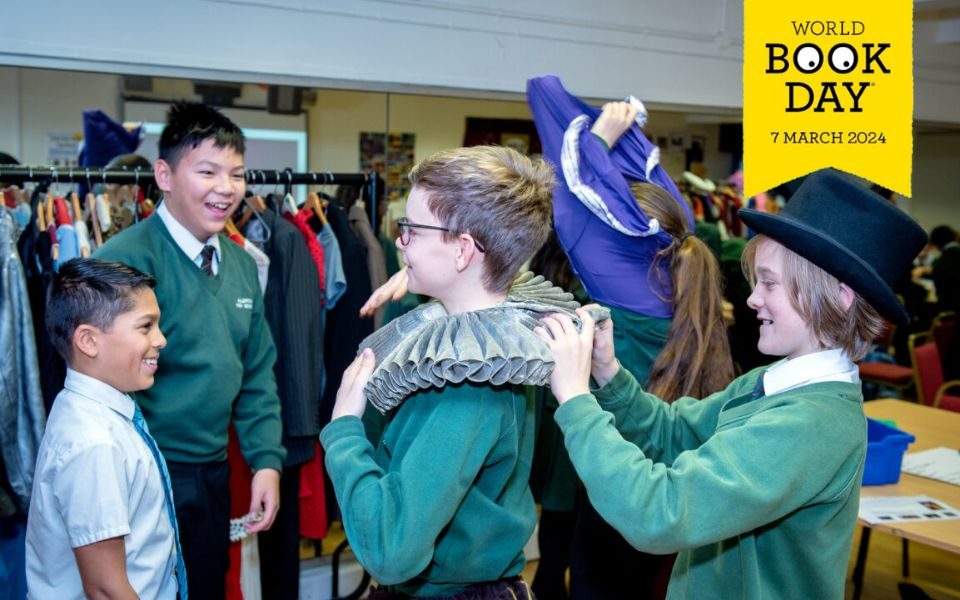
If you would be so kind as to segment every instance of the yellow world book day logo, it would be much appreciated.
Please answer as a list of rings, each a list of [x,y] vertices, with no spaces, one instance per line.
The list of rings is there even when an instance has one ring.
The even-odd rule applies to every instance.
[[[802,3],[778,3],[767,0],[745,0],[744,113],[744,160],[745,192],[748,197],[824,167],[835,167],[875,182],[906,196],[911,196],[913,85],[912,66],[912,0],[885,0],[881,3],[862,0],[806,0]]]

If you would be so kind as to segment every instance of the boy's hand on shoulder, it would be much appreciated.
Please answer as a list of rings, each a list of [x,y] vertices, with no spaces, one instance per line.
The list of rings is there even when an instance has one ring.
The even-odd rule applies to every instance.
[[[375,356],[372,350],[367,347],[345,370],[332,413],[332,420],[345,416],[355,416],[359,418],[363,416],[367,402],[363,390],[374,369],[375,363]]]
[[[385,283],[372,293],[370,297],[361,308],[359,313],[361,317],[371,317],[375,314],[376,310],[390,300],[397,301],[401,299],[408,291],[408,282],[407,267],[404,267],[396,273]]]
[[[544,327],[539,327],[534,330],[549,346],[554,356],[555,364],[551,374],[550,383],[553,393],[560,404],[576,396],[589,393],[589,380],[594,339],[594,321],[585,310],[578,309],[577,313],[583,322],[582,331],[578,332],[572,320],[565,315],[556,313],[543,318]]]
[[[279,509],[280,499],[280,474],[277,470],[270,468],[264,468],[255,472],[251,483],[251,502],[248,514],[256,515],[262,513],[262,519],[245,525],[251,534],[267,530],[271,527]]]

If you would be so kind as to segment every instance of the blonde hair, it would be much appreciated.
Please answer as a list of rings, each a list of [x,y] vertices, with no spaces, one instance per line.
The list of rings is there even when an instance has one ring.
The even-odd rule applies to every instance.
[[[845,308],[839,293],[840,280],[770,237],[761,234],[753,238],[746,244],[741,261],[744,272],[753,287],[757,284],[754,269],[758,248],[764,241],[780,245],[783,262],[783,284],[786,288],[791,305],[808,325],[817,341],[825,348],[841,348],[853,362],[862,359],[870,349],[874,340],[882,333],[884,321],[878,312],[858,293],[854,292],[854,300],[849,309]]]
[[[659,250],[648,272],[648,278],[662,272],[659,266],[663,260],[668,260],[672,282],[658,281],[664,288],[673,290],[671,298],[662,298],[672,304],[673,316],[665,345],[657,357],[650,371],[646,389],[669,403],[683,395],[701,398],[726,387],[734,377],[734,367],[722,311],[721,276],[716,258],[703,241],[693,235],[685,212],[679,200],[657,185],[646,183],[633,183],[631,189],[638,203],[648,216],[657,219],[663,229],[673,237],[669,245]]]
[[[447,242],[462,233],[467,233],[477,240],[484,249],[484,285],[491,292],[507,291],[522,264],[542,246],[551,229],[554,176],[552,168],[542,159],[533,160],[510,148],[495,146],[477,146],[437,152],[417,165],[409,174],[409,182],[428,192],[428,205],[431,211],[450,232],[443,235]]]

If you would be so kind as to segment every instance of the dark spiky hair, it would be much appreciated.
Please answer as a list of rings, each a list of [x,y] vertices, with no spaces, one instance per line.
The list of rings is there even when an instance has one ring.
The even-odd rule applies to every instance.
[[[197,148],[205,139],[213,139],[217,148],[232,148],[241,155],[245,153],[245,137],[240,128],[216,109],[204,104],[181,101],[171,106],[167,114],[166,125],[158,141],[159,157],[174,168],[187,150]]]

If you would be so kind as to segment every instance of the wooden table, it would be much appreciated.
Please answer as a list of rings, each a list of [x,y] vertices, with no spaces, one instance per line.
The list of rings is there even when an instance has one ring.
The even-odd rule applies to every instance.
[[[960,448],[960,414],[899,400],[877,400],[864,403],[865,414],[873,419],[889,419],[895,421],[897,428],[914,435],[917,440],[907,448],[907,454],[937,447]],[[862,579],[871,529],[891,533],[904,539],[903,550],[903,564],[904,576],[908,575],[908,553],[906,540],[911,540],[960,554],[960,520],[886,523],[869,524],[859,519],[858,523],[864,527],[853,577],[855,585],[854,598],[858,598],[862,587]],[[908,474],[903,472],[897,484],[878,486],[862,486],[861,497],[887,496],[911,496],[928,495],[960,510],[960,486]]]

